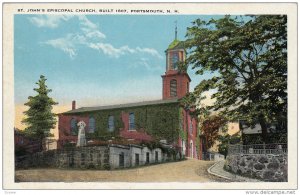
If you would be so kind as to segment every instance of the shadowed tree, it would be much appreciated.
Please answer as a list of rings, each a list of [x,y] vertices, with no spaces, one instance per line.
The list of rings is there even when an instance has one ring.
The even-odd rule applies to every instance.
[[[259,16],[235,17],[227,16],[217,20],[213,19],[207,22],[199,19],[193,22],[193,26],[187,29],[187,38],[185,45],[189,52],[185,67],[190,66],[197,70],[196,74],[201,75],[207,72],[214,72],[213,76],[209,79],[201,81],[195,88],[194,92],[194,96],[199,97],[206,91],[211,90],[215,103],[209,109],[217,111],[222,115],[229,120],[234,120],[245,119],[252,127],[258,122],[262,129],[262,135],[264,142],[268,142],[267,131],[267,124],[278,121],[281,125],[281,130],[287,130],[287,17],[282,15],[261,15]]]

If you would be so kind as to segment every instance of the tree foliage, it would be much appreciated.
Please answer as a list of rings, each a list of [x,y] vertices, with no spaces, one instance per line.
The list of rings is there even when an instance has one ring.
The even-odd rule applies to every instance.
[[[41,75],[39,80],[36,84],[38,85],[38,88],[34,88],[34,91],[38,93],[37,94],[36,96],[30,96],[28,97],[29,101],[24,104],[30,108],[26,111],[24,113],[27,117],[21,121],[28,126],[25,130],[25,131],[30,137],[35,138],[41,141],[45,138],[51,136],[50,130],[55,127],[56,121],[55,115],[52,111],[52,106],[57,104],[53,99],[48,96],[48,95],[52,90],[47,88],[46,81],[47,79],[42,75]]]
[[[202,75],[207,72],[213,72],[214,76],[206,80],[201,81],[196,87],[193,95],[200,98],[204,91],[212,90],[215,103],[209,108],[219,112],[225,117],[231,120],[245,119],[252,125],[261,124],[263,140],[267,143],[267,124],[271,122],[278,121],[282,124],[281,128],[286,130],[287,112],[287,17],[282,15],[260,15],[258,16],[247,16],[233,18],[229,15],[217,20],[213,19],[207,22],[199,19],[193,22],[193,26],[188,29],[185,44],[189,51],[186,66],[190,65],[192,68],[197,70],[195,74]]]
[[[205,145],[206,149],[208,149],[212,147],[215,143],[217,140],[219,135],[219,131],[220,131],[222,127],[226,122],[222,117],[214,115],[214,116],[207,117],[202,123],[201,128],[202,136],[204,137],[205,141]]]

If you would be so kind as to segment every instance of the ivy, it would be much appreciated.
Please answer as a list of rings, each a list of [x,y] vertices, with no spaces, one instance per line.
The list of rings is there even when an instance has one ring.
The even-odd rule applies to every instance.
[[[183,108],[180,108],[179,111],[179,136],[182,140],[187,141],[187,131],[186,133],[183,129],[183,113],[182,115]]]
[[[94,117],[96,121],[96,128],[94,133],[88,133],[86,136],[89,138],[94,138],[106,140],[119,135],[120,128],[124,128],[122,118],[122,112],[127,113],[134,113],[135,119],[135,126],[137,131],[141,132],[145,132],[150,135],[156,140],[166,139],[167,141],[171,143],[177,140],[180,133],[178,132],[179,126],[179,116],[178,118],[179,103],[169,103],[171,104],[149,105],[127,108],[119,108],[115,109],[94,111],[81,113],[76,113],[75,115],[87,117]],[[114,121],[115,129],[112,133],[108,129],[108,120],[109,116],[114,116]]]
[[[182,140],[187,141],[187,133],[185,132],[181,129],[179,131],[179,135]]]

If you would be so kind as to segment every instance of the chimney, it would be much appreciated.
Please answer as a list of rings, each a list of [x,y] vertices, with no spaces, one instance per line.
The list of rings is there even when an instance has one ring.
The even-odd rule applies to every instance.
[[[76,101],[74,99],[72,102],[72,110],[75,110],[76,108]]]

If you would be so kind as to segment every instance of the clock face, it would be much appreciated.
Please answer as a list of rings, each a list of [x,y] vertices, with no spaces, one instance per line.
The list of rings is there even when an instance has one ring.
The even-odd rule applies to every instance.
[[[179,58],[179,54],[177,53],[173,53],[172,58],[172,67],[173,69],[177,69]]]

